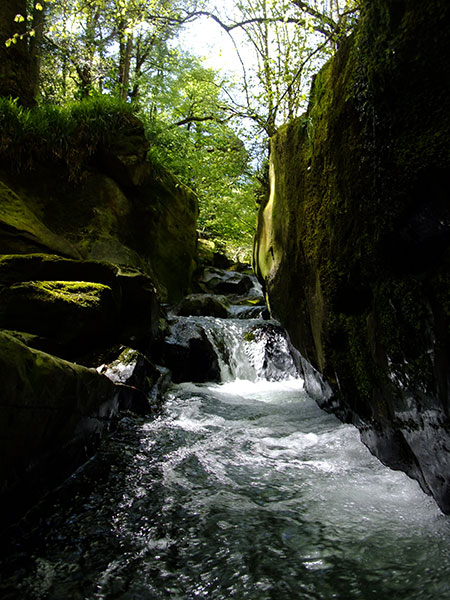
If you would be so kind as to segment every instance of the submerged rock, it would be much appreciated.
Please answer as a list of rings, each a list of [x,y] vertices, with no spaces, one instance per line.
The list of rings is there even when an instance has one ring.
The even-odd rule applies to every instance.
[[[450,39],[446,32],[450,21],[450,4],[432,0],[425,11],[420,4],[375,0],[363,3],[363,13],[355,35],[343,41],[337,54],[315,78],[307,114],[281,128],[271,142],[271,195],[260,209],[255,254],[255,266],[268,294],[272,314],[286,327],[294,344],[328,383],[333,395],[320,396],[321,404],[360,427],[365,443],[383,462],[418,479],[424,490],[433,494],[443,511],[450,513],[449,403],[450,375],[450,212],[448,198],[450,179]]]

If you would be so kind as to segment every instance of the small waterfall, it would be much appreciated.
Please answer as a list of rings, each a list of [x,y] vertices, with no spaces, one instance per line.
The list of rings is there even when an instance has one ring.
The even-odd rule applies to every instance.
[[[265,380],[272,381],[280,381],[298,377],[298,372],[288,345],[284,330],[275,321],[245,320],[232,319],[228,320],[218,320],[214,319],[205,324],[206,335],[213,345],[218,356],[221,374],[221,381],[226,382],[238,379],[253,381]]]
[[[295,378],[299,376],[284,330],[277,322],[258,319],[220,319],[212,317],[174,317],[171,322],[171,332],[166,341],[167,347],[174,349],[186,348],[191,356],[194,349],[199,354],[196,365],[201,361],[209,364],[203,365],[207,373],[211,363],[217,362],[217,375],[214,379],[223,382],[239,379],[253,381],[265,380],[272,381],[280,381]],[[193,368],[186,377],[178,377],[178,381],[185,380],[193,380]],[[178,369],[175,360],[169,366],[174,369]],[[180,352],[176,357],[177,361],[181,360]],[[203,351],[199,347],[203,342]]]

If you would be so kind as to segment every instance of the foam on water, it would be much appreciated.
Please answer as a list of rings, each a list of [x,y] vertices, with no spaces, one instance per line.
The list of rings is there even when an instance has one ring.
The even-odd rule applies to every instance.
[[[5,598],[41,599],[214,600],[329,600],[423,600],[450,599],[450,524],[415,482],[382,466],[361,443],[356,429],[321,411],[304,390],[302,380],[271,381],[240,379],[219,384],[181,384],[169,390],[163,415],[153,421],[124,418],[117,434],[104,445],[99,455],[44,505],[18,532],[2,561],[0,591]]]

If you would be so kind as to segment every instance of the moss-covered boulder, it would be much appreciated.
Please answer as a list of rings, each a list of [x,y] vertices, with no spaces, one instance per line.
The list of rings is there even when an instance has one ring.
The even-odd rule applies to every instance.
[[[47,281],[32,281],[14,284],[0,291],[0,325],[5,328],[25,331],[49,338],[62,345],[83,343],[86,339],[92,338],[104,341],[106,336],[114,331],[113,326],[118,314],[111,288],[102,284],[89,282]]]
[[[271,142],[271,194],[261,209],[255,248],[255,265],[266,289],[272,313],[287,327],[292,340],[313,367],[325,377],[333,393],[321,397],[321,402],[360,428],[363,440],[384,462],[417,478],[425,490],[433,494],[444,512],[450,512],[449,396],[450,354],[450,201],[450,38],[447,33],[450,22],[450,5],[442,0],[432,0],[425,11],[420,2],[365,1],[359,26],[351,38],[344,41],[335,57],[315,78],[307,114],[283,127]]]
[[[102,437],[111,427],[112,419],[124,405],[131,406],[134,390],[117,384],[94,370],[83,367],[30,348],[12,336],[0,331],[0,378],[2,385],[0,400],[0,496],[3,508],[1,523],[8,523],[34,500],[56,483],[60,482],[89,457]]]
[[[153,282],[148,276],[134,269],[93,261],[78,261],[45,254],[4,256],[0,258],[0,328],[19,331],[39,336],[38,343],[43,347],[65,358],[78,358],[97,349],[104,349],[116,343],[124,343],[146,348],[157,335],[159,324],[159,299]],[[39,339],[46,338],[47,346]]]

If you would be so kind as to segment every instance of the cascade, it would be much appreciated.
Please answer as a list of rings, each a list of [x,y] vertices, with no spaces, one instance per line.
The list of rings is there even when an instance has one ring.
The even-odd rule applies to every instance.
[[[171,316],[167,345],[179,350],[185,333],[212,349],[207,358],[218,365],[215,381],[182,381],[169,387],[162,413],[154,420],[129,414],[123,416],[116,433],[103,444],[98,454],[16,526],[9,541],[4,540],[0,560],[0,597],[7,599],[54,600],[65,598],[141,600],[248,599],[252,600],[373,599],[429,600],[450,597],[447,586],[450,575],[450,524],[415,482],[382,466],[360,442],[357,430],[321,410],[305,390],[284,332],[275,322],[260,318],[235,318],[245,311],[230,307],[230,318]]]
[[[298,377],[298,370],[296,366],[284,331],[277,322],[258,319],[220,319],[212,317],[200,317],[179,317],[173,322],[168,342],[177,343],[185,333],[187,329],[193,327],[204,332],[213,349],[218,361],[221,381],[230,381],[236,379],[255,381],[263,379],[270,380],[280,380]]]

